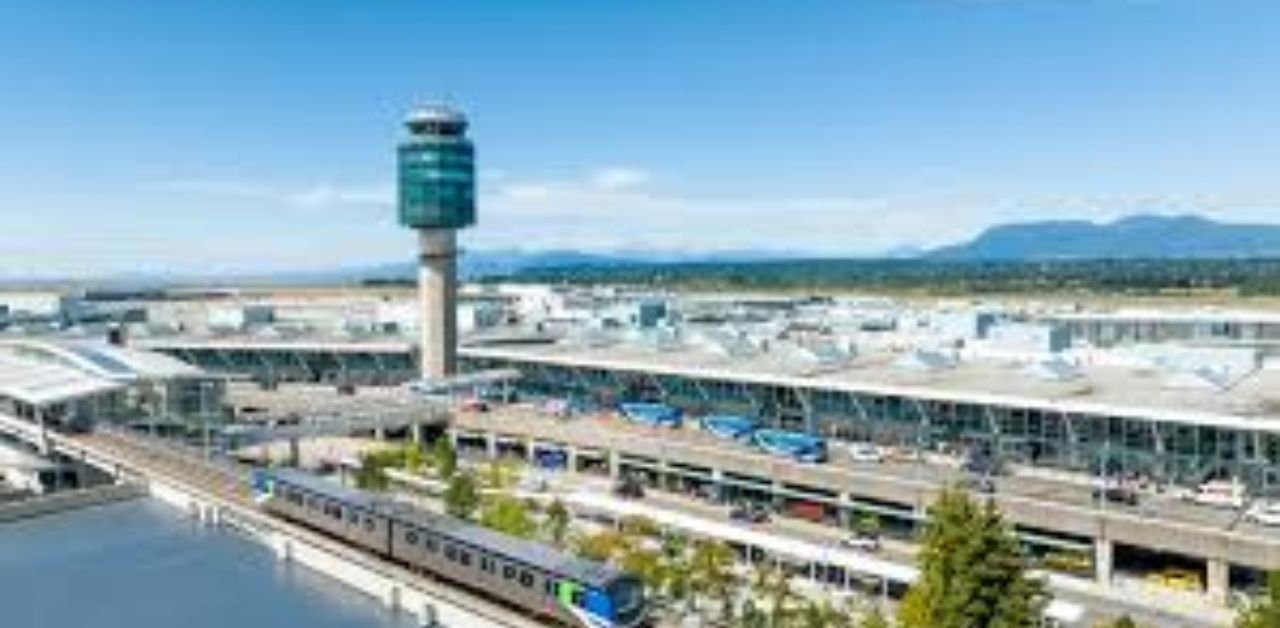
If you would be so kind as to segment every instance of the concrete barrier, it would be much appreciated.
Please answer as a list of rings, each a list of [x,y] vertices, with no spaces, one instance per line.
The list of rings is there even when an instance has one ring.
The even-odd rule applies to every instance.
[[[0,505],[0,523],[54,514],[68,511],[143,497],[147,494],[146,488],[132,483],[118,483],[83,489],[59,492]]]

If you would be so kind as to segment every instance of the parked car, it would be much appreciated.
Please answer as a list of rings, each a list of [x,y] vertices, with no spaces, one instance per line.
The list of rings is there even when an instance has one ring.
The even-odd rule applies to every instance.
[[[1146,578],[1149,582],[1174,589],[1186,591],[1203,591],[1203,580],[1200,574],[1192,570],[1180,568],[1169,568],[1162,571],[1151,574]]]
[[[816,523],[823,523],[827,517],[827,508],[822,504],[816,502],[804,501],[797,501],[789,504],[785,510],[785,514],[792,517]]]
[[[1121,482],[1106,481],[1104,482],[1095,482],[1092,491],[1092,496],[1095,501],[1103,500],[1113,503],[1131,506],[1138,506],[1140,499],[1138,491],[1128,484]]]
[[[969,475],[963,478],[960,482],[961,487],[977,493],[990,495],[996,493],[996,485],[994,479],[988,475]]]
[[[730,512],[730,519],[734,521],[757,524],[769,522],[770,517],[768,511],[762,507],[751,505],[740,505],[734,507]]]
[[[884,461],[885,457],[884,449],[872,443],[860,442],[856,442],[848,445],[847,449],[853,461],[863,463],[879,463]]]
[[[542,475],[526,475],[520,479],[517,487],[519,490],[530,493],[545,493],[548,489],[548,482]]]
[[[1280,502],[1268,500],[1255,500],[1246,512],[1244,516],[1246,520],[1266,526],[1280,526]]]
[[[644,497],[644,489],[641,483],[634,478],[627,477],[619,480],[614,486],[613,492],[617,496],[630,499],[639,499]]]
[[[987,476],[997,475],[1002,471],[1002,466],[997,458],[987,453],[975,453],[968,456],[962,465],[963,470],[976,475]]]
[[[1190,496],[1191,501],[1198,504],[1222,508],[1240,509],[1245,506],[1247,496],[1244,485],[1236,479],[1230,480],[1213,480],[1200,485]]]
[[[880,539],[878,535],[862,533],[855,533],[842,539],[840,543],[844,547],[855,550],[874,553],[879,551],[881,547]]]

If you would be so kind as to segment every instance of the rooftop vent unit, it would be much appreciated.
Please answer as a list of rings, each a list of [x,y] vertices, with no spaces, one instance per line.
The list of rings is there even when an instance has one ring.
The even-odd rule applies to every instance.
[[[957,366],[957,360],[954,355],[935,350],[915,349],[895,361],[895,365],[904,369],[928,372],[935,372],[953,369]]]
[[[1239,378],[1233,378],[1231,373],[1227,370],[1201,367],[1192,370],[1173,373],[1163,381],[1163,387],[1171,389],[1206,390],[1217,392],[1225,392],[1234,386]]]
[[[1053,358],[1047,360],[1037,361],[1028,366],[1024,372],[1034,378],[1046,381],[1069,381],[1081,378],[1083,374],[1077,366],[1061,358]]]

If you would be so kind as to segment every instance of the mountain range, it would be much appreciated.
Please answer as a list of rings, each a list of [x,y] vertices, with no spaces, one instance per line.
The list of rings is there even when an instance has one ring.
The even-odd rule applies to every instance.
[[[1226,223],[1191,214],[1177,215],[1139,214],[1104,223],[1075,220],[1056,220],[997,225],[987,229],[969,241],[932,249],[901,246],[876,257],[884,259],[917,259],[933,262],[999,262],[1106,259],[1223,259],[1280,258],[1280,225]],[[491,249],[468,251],[460,258],[460,275],[465,279],[515,275],[534,269],[585,267],[619,267],[639,265],[689,263],[732,263],[816,259],[805,251],[743,250],[707,253],[649,250],[598,252],[562,250]],[[294,284],[356,283],[367,280],[410,281],[417,275],[414,261],[323,269],[253,274],[217,278],[142,274],[89,279],[94,284],[143,285],[269,283]],[[0,276],[0,284],[63,281]]]
[[[998,261],[1100,259],[1232,259],[1280,257],[1280,225],[1223,223],[1195,215],[1163,215],[1141,214],[1119,219],[1109,223],[1097,223],[1086,221],[1045,221],[1002,225],[989,228],[970,241],[925,252],[921,258],[940,261]]]

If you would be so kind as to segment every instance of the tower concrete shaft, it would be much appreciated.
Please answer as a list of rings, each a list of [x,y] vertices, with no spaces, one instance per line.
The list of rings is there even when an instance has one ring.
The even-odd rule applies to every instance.
[[[420,321],[420,344],[421,376],[426,379],[449,377],[456,373],[457,357],[456,267],[457,263],[456,230],[451,229],[424,229],[419,231],[420,254],[419,275]]]

